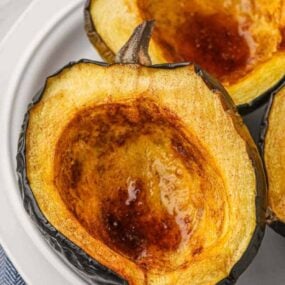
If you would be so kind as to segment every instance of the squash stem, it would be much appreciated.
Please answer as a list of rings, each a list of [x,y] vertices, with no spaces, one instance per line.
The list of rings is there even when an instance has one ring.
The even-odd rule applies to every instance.
[[[115,63],[134,64],[138,64],[146,66],[152,65],[151,59],[148,53],[149,45],[151,36],[154,25],[154,20],[145,21],[137,27],[127,42],[121,49],[116,56]]]

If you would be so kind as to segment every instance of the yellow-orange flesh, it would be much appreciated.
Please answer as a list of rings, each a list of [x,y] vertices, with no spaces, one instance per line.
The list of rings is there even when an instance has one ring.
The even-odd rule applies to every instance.
[[[269,183],[269,205],[272,210],[280,221],[285,222],[285,179],[284,175],[285,171],[285,122],[284,118],[285,114],[285,89],[283,88],[280,92],[275,95],[274,101],[271,109],[268,123],[269,124],[266,136],[265,145],[265,160]]]
[[[227,276],[246,250],[256,227],[256,210],[255,206],[256,188],[255,170],[248,154],[248,147],[255,148],[239,117],[230,109],[226,109],[228,99],[221,94],[212,92],[192,66],[169,70],[130,65],[117,65],[102,67],[94,64],[80,63],[63,71],[49,80],[41,101],[32,108],[26,138],[27,173],[30,185],[42,212],[53,226],[92,257],[127,280],[129,284],[142,285],[185,285],[204,285],[215,284]]]
[[[121,104],[108,104],[79,111],[63,132],[57,145],[55,166],[56,184],[63,200],[68,208],[93,237],[99,239],[115,251],[134,261],[144,270],[149,270],[153,267],[162,271],[173,271],[180,267],[189,266],[192,259],[198,256],[221,238],[228,209],[227,196],[223,179],[210,155],[192,134],[184,132],[180,121],[166,110],[161,110],[154,103],[142,100],[131,105]],[[178,261],[171,258],[172,254],[177,254],[184,247],[189,248],[189,256]],[[211,236],[198,234],[203,224],[207,227],[203,231],[211,231]]]
[[[154,31],[154,39],[161,49],[167,62],[192,61],[199,64],[225,84],[233,84],[247,74],[260,63],[270,58],[272,54],[284,48],[284,28],[285,22],[282,18],[282,14],[285,7],[281,0],[273,1],[228,1],[223,0],[215,1],[202,1],[198,0],[194,1],[176,0],[161,1],[157,0],[137,0],[137,4],[143,19],[156,19],[156,28]]]

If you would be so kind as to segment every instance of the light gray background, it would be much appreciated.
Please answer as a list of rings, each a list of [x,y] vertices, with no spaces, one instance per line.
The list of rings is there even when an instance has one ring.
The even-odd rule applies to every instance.
[[[271,229],[267,229],[265,238],[257,257],[251,265],[238,281],[237,285],[285,285],[285,239],[274,233]],[[0,0],[0,41],[11,26],[31,1],[32,0]],[[259,125],[264,108],[246,117],[245,120],[249,126],[255,139],[258,139],[258,132],[255,126]]]
[[[10,27],[28,5],[32,1],[30,0],[0,0],[0,41],[9,29]]]

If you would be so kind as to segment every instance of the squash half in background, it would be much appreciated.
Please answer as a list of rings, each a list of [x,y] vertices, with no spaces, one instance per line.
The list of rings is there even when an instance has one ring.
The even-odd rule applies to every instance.
[[[261,138],[261,143],[268,179],[268,200],[269,204],[267,216],[267,222],[274,230],[285,237],[285,175],[284,177],[285,169],[285,92],[284,85],[273,95],[268,105],[268,109],[263,122]]]
[[[284,79],[285,53],[285,10],[284,1],[279,0],[267,1],[256,1],[195,0],[191,1],[181,0],[87,0],[85,14],[85,23],[87,34],[91,42],[103,57],[110,63],[114,62],[115,55],[126,41],[136,26],[144,20],[151,19],[156,20],[156,28],[150,46],[150,55],[154,63],[190,61],[194,62],[221,81],[231,96],[241,113],[245,113],[255,109],[268,98],[272,90],[276,89]]]

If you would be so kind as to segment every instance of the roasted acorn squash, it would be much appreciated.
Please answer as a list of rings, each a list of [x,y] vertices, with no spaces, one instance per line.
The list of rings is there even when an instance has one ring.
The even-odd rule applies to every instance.
[[[267,215],[267,222],[274,230],[285,237],[285,179],[284,175],[285,171],[285,119],[284,121],[285,113],[285,87],[281,87],[271,99],[269,103],[265,117],[261,135],[261,144],[264,155],[264,159],[267,171],[269,191],[268,190],[269,204]]]
[[[192,61],[198,64],[221,81],[237,105],[240,105],[241,112],[246,112],[255,108],[267,99],[271,91],[284,80],[285,52],[285,2],[280,0],[268,1],[237,0],[233,1],[220,0],[216,1],[208,0],[196,0],[192,1],[180,0],[169,0],[165,1],[153,0],[88,0],[86,6],[85,15],[86,31],[92,43],[106,60],[112,64],[116,53],[130,35],[135,26],[146,19],[154,19],[156,23],[156,29],[150,48],[150,54],[154,63]]]
[[[69,65],[47,80],[45,87],[33,101],[25,118],[20,139],[17,159],[19,182],[25,207],[53,248],[74,266],[81,275],[94,284],[183,284],[233,284],[254,257],[263,237],[264,232],[266,199],[265,194],[266,183],[262,163],[255,145],[225,89],[199,67],[191,63],[156,65],[148,67],[136,63],[152,64],[146,52],[151,29],[150,22],[139,27],[129,42],[121,50],[117,58],[118,62],[135,62],[111,65],[95,62],[83,61]]]

